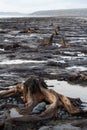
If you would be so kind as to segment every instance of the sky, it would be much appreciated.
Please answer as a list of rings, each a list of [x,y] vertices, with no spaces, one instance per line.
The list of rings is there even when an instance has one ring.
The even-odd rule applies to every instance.
[[[41,10],[53,10],[62,9],[66,9],[81,8],[87,8],[87,0],[0,0],[0,12],[17,12],[26,13],[30,13]]]

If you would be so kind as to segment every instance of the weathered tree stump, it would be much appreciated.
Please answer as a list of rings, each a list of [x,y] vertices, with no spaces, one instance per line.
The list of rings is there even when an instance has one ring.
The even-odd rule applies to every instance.
[[[80,104],[82,103],[80,99],[75,99],[67,97],[58,93],[51,89],[48,89],[48,87],[44,81],[41,79],[32,77],[28,79],[24,82],[25,83],[19,84],[15,87],[7,91],[1,91],[0,94],[0,98],[7,98],[7,97],[15,95],[16,97],[16,94],[20,96],[23,96],[23,101],[24,101],[26,105],[25,107],[20,109],[20,108],[17,107],[18,112],[24,116],[20,117],[10,118],[9,121],[16,122],[31,122],[44,120],[49,119],[55,118],[57,115],[58,108],[63,107],[67,110],[67,112],[71,114],[71,115],[75,115],[85,113],[86,115],[87,111],[87,110],[83,110],[78,107],[79,108],[75,107],[75,106],[73,102],[78,102]],[[44,101],[49,104],[49,108],[48,106],[45,111],[44,111],[40,114],[32,114],[33,107],[34,108],[38,103],[42,102]]]
[[[51,45],[52,45],[52,43],[54,36],[54,32],[49,38],[43,39],[40,45],[44,46]]]

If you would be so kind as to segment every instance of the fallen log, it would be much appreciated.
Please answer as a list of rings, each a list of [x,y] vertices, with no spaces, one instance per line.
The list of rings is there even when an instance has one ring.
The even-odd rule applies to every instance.
[[[49,119],[56,118],[57,116],[57,114],[58,108],[63,107],[67,110],[66,111],[72,115],[76,115],[82,113],[80,114],[84,113],[87,114],[87,110],[83,110],[80,108],[73,105],[75,104],[71,102],[73,102],[78,101],[80,105],[82,103],[80,99],[75,99],[67,97],[58,93],[51,89],[48,89],[48,87],[44,81],[41,79],[32,77],[28,79],[24,82],[25,83],[19,84],[15,87],[7,91],[1,91],[0,93],[0,97],[2,98],[7,97],[18,94],[23,96],[23,101],[24,101],[26,105],[25,107],[20,109],[20,108],[17,107],[17,111],[24,116],[20,117],[10,118],[9,120],[13,122],[31,122],[44,120]],[[44,101],[45,101],[45,102],[50,105],[46,108],[47,109],[40,114],[32,114],[32,112],[33,108],[39,103]]]

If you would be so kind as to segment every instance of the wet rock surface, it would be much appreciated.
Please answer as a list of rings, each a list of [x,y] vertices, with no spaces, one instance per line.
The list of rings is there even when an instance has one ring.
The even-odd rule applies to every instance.
[[[82,74],[87,75],[87,20],[82,19],[76,18],[12,18],[10,19],[0,19],[0,90],[8,89],[11,87],[15,86],[18,82],[22,82],[27,78],[32,75],[46,79],[51,79],[64,80],[76,83],[85,84],[86,87],[87,85],[87,79],[85,79],[78,75]],[[22,104],[20,100],[19,102],[14,98],[4,99],[0,99],[0,103],[13,103],[21,107],[25,104]],[[58,117],[60,119],[65,119],[71,116],[64,112],[64,113],[60,110],[62,112],[59,112]],[[47,127],[46,128],[42,128],[39,130],[42,130],[51,129]],[[58,125],[58,129],[62,130],[64,129],[60,128]],[[5,115],[3,115],[3,118],[5,118]],[[55,130],[57,129],[55,125]],[[35,108],[34,113],[36,110]]]
[[[31,75],[34,75],[39,76],[45,78],[63,79],[67,80],[69,76],[70,75],[74,73],[83,73],[87,74],[87,36],[86,32],[87,22],[81,19],[71,18],[16,18],[18,19],[15,18],[11,19],[0,19],[0,71],[0,86],[6,86],[15,84],[16,82],[25,80],[25,78]],[[43,40],[44,42],[49,41],[52,34],[54,34],[52,39],[51,40],[51,44],[44,44]],[[64,46],[61,44],[62,40],[63,38],[67,44]]]

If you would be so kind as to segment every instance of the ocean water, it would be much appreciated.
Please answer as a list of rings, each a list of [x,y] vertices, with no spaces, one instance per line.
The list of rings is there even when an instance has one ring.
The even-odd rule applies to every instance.
[[[26,17],[26,15],[22,16],[24,15],[0,15],[0,18],[9,18],[22,17]]]

